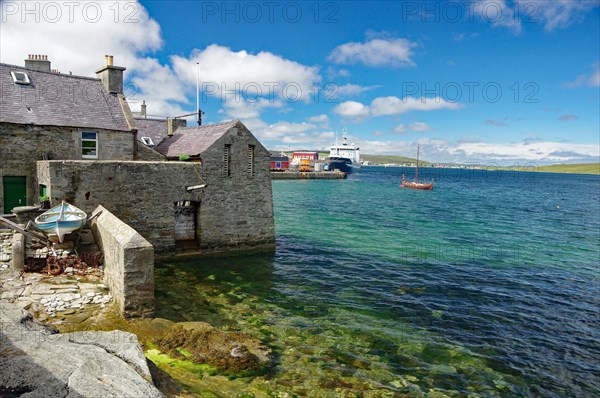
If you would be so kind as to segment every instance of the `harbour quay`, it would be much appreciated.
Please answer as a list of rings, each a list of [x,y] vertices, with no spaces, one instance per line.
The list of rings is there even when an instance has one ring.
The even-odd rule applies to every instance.
[[[286,180],[309,179],[347,179],[347,174],[343,172],[339,171],[323,171],[317,172],[313,171],[309,172],[291,171],[284,172],[271,172],[271,176],[272,180]]]

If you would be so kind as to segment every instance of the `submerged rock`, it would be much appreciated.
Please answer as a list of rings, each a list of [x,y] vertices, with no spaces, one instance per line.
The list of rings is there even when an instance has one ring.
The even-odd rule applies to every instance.
[[[205,363],[214,366],[220,370],[235,374],[240,372],[255,371],[270,363],[270,350],[252,337],[246,334],[221,331],[204,322],[185,322],[180,324],[176,324],[169,329],[162,338],[156,340],[157,347],[163,352],[174,358],[182,358],[190,360],[196,363]]]
[[[60,397],[165,397],[152,383],[152,378],[142,351],[135,335],[121,331],[103,332],[80,332],[60,334],[33,319],[31,315],[14,305],[0,301],[0,322],[3,326],[0,337],[0,396],[8,395],[19,396],[25,394],[29,396]]]

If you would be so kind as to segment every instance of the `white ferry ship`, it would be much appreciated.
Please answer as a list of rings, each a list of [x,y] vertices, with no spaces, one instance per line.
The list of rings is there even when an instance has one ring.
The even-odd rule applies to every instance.
[[[347,138],[347,133],[344,128],[343,135],[343,140],[342,144],[338,144],[337,139],[335,144],[331,146],[329,155],[324,166],[324,170],[333,170],[338,169],[343,172],[348,173],[359,171],[362,166],[360,158],[360,151],[358,147],[356,147],[354,143],[348,145]]]

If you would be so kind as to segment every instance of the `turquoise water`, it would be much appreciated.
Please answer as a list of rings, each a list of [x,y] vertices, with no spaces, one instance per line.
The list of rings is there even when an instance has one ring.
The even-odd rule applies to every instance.
[[[435,178],[435,191],[417,191],[398,188],[401,174],[412,170],[373,167],[340,181],[273,181],[278,250],[273,254],[213,259],[189,259],[164,262],[156,269],[158,315],[177,320],[205,320],[223,328],[245,331],[263,339],[276,350],[276,366],[266,379],[244,379],[245,388],[260,395],[262,383],[268,380],[270,389],[289,396],[442,396],[592,396],[600,394],[600,270],[600,180],[598,176],[426,169],[423,178]]]

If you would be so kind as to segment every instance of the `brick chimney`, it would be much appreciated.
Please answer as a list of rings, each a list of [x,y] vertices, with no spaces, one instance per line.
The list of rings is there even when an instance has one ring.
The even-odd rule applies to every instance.
[[[141,105],[141,109],[140,116],[145,119],[147,118],[147,106],[145,102],[145,100],[144,99]]]
[[[45,72],[51,72],[51,63],[48,59],[47,55],[43,55],[29,54],[27,59],[25,59],[25,68],[38,71]]]
[[[100,78],[106,90],[110,93],[123,94],[123,73],[127,68],[121,67],[113,66],[113,55],[105,55],[105,66],[97,70],[96,73],[97,77]]]

